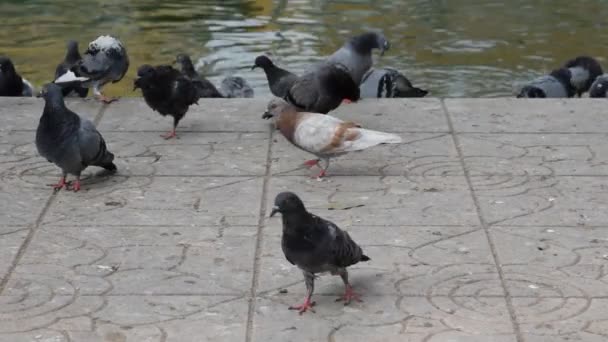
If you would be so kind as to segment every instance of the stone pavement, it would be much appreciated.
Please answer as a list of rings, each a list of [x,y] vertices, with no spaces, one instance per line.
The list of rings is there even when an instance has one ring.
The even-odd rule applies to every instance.
[[[178,140],[166,141],[158,136],[170,127],[170,120],[153,113],[140,99],[125,99],[106,107],[90,101],[71,101],[68,106],[95,121],[117,157],[118,175],[108,177],[91,167],[80,193],[54,192],[46,185],[59,179],[59,170],[38,156],[32,141],[43,103],[36,99],[0,99],[0,342],[43,341],[178,342],[221,341],[476,341],[606,341],[608,337],[608,103],[604,100],[431,99],[366,101],[342,107],[333,114],[372,128],[400,133],[406,142],[351,154],[334,162],[325,181],[310,179],[311,172],[298,166],[308,155],[292,147],[261,118],[267,100],[204,100],[183,119]],[[299,194],[311,210],[348,230],[373,260],[351,268],[351,281],[366,300],[346,307],[333,300],[343,289],[339,277],[320,276],[315,295],[316,313],[297,314],[286,307],[303,299],[304,286],[300,272],[285,260],[280,249],[280,219],[267,218],[275,194],[288,189]]]

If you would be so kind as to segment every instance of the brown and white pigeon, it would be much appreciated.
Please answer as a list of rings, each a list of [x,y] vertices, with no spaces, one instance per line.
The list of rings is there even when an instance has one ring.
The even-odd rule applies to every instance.
[[[347,267],[361,262],[370,261],[369,257],[364,254],[362,248],[354,242],[347,232],[342,230],[332,222],[324,219],[308,212],[303,203],[297,195],[291,192],[282,192],[277,195],[270,216],[281,213],[282,217],[282,249],[287,260],[302,270],[305,280],[307,292],[303,305],[289,307],[290,310],[298,310],[301,315],[309,309],[314,312],[312,308],[315,304],[311,299],[314,289],[314,282],[315,274],[329,272],[333,275],[340,275],[345,285],[345,294],[337,300],[344,300],[346,306],[352,300],[361,301],[349,282],[348,277]]]
[[[318,157],[318,159],[308,161],[304,164],[310,167],[317,165],[322,169],[317,177],[323,177],[328,169],[330,159],[354,151],[363,150],[380,144],[395,143],[401,143],[403,138],[394,134],[365,129],[353,122],[343,121],[332,116],[308,112],[298,112],[295,107],[281,99],[275,98],[269,102],[267,110],[261,118],[268,119],[274,117],[276,126],[280,131],[293,145]],[[322,159],[325,163],[325,167],[318,165]]]

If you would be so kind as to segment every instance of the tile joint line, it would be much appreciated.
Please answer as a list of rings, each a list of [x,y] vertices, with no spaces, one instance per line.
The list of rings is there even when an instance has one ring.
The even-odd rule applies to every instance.
[[[506,305],[511,321],[516,339],[517,342],[524,342],[514,309],[511,295],[506,285],[505,277],[501,267],[500,261],[496,251],[494,243],[490,234],[488,225],[483,217],[480,205],[470,177],[470,174],[467,168],[464,160],[464,156],[457,133],[454,128],[453,122],[446,105],[444,99],[441,99],[441,105],[457,152],[459,161],[463,170],[465,179],[476,210],[477,215],[491,250],[492,255],[505,296]]]

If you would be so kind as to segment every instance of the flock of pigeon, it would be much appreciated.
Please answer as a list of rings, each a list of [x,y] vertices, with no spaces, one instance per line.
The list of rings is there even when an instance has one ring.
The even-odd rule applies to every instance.
[[[276,97],[270,101],[262,119],[274,119],[274,125],[291,144],[317,157],[304,163],[309,167],[317,166],[321,169],[317,177],[325,176],[331,158],[382,144],[400,143],[403,139],[398,135],[366,129],[351,121],[345,121],[326,114],[342,104],[368,97],[424,97],[428,91],[414,87],[406,77],[393,68],[373,68],[372,50],[377,49],[383,53],[390,48],[387,40],[381,33],[369,32],[351,38],[333,54],[312,66],[299,76],[277,66],[265,55],[256,57],[252,69],[258,67],[264,70],[271,91]],[[57,191],[63,188],[80,191],[80,173],[88,166],[99,166],[110,172],[116,172],[113,155],[92,122],[81,117],[66,107],[63,97],[70,96],[86,97],[90,87],[98,100],[108,103],[117,100],[103,95],[102,90],[107,83],[120,81],[127,72],[129,61],[125,46],[115,37],[104,35],[90,42],[84,54],[80,55],[77,42],[69,41],[65,58],[56,69],[54,81],[43,86],[37,96],[44,98],[45,104],[36,133],[36,147],[42,156],[62,169],[62,177],[54,187]],[[348,280],[347,266],[370,260],[348,234],[333,223],[308,212],[298,196],[290,192],[277,194],[271,216],[281,212],[283,225],[282,248],[287,260],[303,271],[307,293],[304,303],[290,308],[303,313],[313,308],[314,274],[325,272],[341,276],[345,286],[344,301],[359,300]],[[175,61],[179,68],[168,65],[143,65],[138,68],[133,90],[140,88],[147,105],[164,116],[173,116],[173,129],[163,137],[167,139],[175,137],[178,124],[193,104],[204,97],[252,97],[254,92],[243,78],[232,76],[224,78],[219,89],[197,73],[188,55],[179,54]],[[517,97],[571,97],[589,91],[591,97],[606,97],[608,77],[594,58],[582,56],[570,61],[563,67],[533,81],[523,87]],[[20,77],[8,57],[0,57],[0,96],[32,96],[34,91],[30,83]],[[68,173],[77,177],[73,183],[65,181]]]

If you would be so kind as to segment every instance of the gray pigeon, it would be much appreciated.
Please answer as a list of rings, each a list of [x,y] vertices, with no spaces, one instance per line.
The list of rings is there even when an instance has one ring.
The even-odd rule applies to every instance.
[[[571,74],[570,83],[575,89],[577,96],[580,97],[584,92],[588,91],[597,77],[603,74],[602,68],[598,61],[595,58],[587,56],[580,56],[565,63],[564,67],[568,69]]]
[[[0,96],[27,97],[32,97],[34,91],[32,85],[18,74],[12,62],[8,57],[0,56]]]
[[[354,102],[359,100],[360,96],[360,92],[358,84],[354,82],[347,69],[344,65],[337,63],[325,63],[320,65],[313,71],[307,73],[297,79],[290,88],[284,98],[288,102],[301,111],[326,114],[336,108],[345,100]]]
[[[372,54],[372,49],[380,49],[382,54],[389,49],[390,44],[382,34],[377,32],[368,32],[351,38],[339,49],[326,59],[326,62],[333,63],[339,63],[346,66],[353,80],[357,85],[361,84],[363,77],[367,71],[371,68],[373,63]]]
[[[227,76],[221,81],[220,91],[225,98],[251,98],[254,96],[254,92],[252,88],[244,78],[237,76]]]
[[[592,98],[607,98],[608,96],[608,74],[603,74],[596,78],[589,91],[589,96]]]
[[[103,35],[89,43],[81,61],[71,68],[64,74],[57,78],[54,82],[58,84],[80,82],[84,87],[93,88],[93,93],[96,98],[106,103],[110,103],[118,99],[104,96],[101,92],[104,85],[110,82],[115,83],[121,80],[127,72],[129,65],[129,60],[126,49],[121,41],[114,37],[109,35]]]
[[[254,66],[252,66],[252,70],[258,67],[262,68],[265,73],[271,93],[276,96],[284,99],[289,90],[297,80],[298,76],[290,72],[275,65],[270,59],[270,58],[264,55],[260,55],[255,59]]]
[[[66,55],[64,59],[57,67],[55,73],[55,79],[59,78],[82,60],[81,56],[78,49],[78,44],[75,40],[70,40],[67,44],[67,50]],[[59,85],[63,88],[63,93],[64,97],[71,96],[78,96],[83,98],[87,96],[88,92],[88,88],[84,87],[78,82],[74,82],[74,84],[64,83]]]
[[[385,67],[376,69],[372,68],[364,75],[362,83],[360,84],[361,98],[402,98],[423,97],[427,95],[428,91],[415,87],[412,84],[405,76],[398,71],[392,68]]]
[[[85,168],[91,165],[100,167],[113,172],[117,170],[113,162],[114,155],[108,151],[104,140],[91,121],[80,117],[65,106],[61,87],[52,83],[44,86],[39,95],[45,99],[45,106],[36,133],[36,146],[40,155],[61,168],[62,176],[60,181],[53,187],[58,190],[69,185],[66,181],[67,174],[76,175],[76,180],[72,188],[75,192],[80,190],[80,175]]]
[[[570,84],[571,74],[568,68],[561,68],[551,72],[550,74],[539,77],[526,84],[521,90],[517,96],[517,98],[560,98],[573,97],[575,93],[575,88]]]
[[[287,192],[277,194],[270,217],[280,212],[282,216],[282,249],[287,260],[301,269],[304,276],[307,293],[303,305],[289,307],[290,310],[297,310],[301,314],[312,308],[316,304],[311,299],[314,289],[315,274],[329,272],[333,275],[340,275],[345,286],[345,294],[337,300],[344,300],[346,306],[352,300],[361,301],[349,282],[348,277],[347,267],[358,263],[371,260],[368,256],[364,255],[362,249],[351,238],[347,232],[342,230],[333,223],[308,212],[303,203],[294,193]]]

